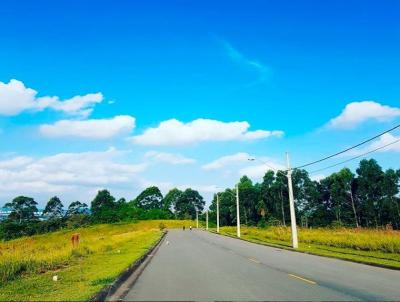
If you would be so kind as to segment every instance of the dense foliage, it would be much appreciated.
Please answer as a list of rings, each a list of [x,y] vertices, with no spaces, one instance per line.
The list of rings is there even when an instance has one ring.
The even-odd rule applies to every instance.
[[[294,170],[292,176],[294,191],[297,223],[305,227],[334,226],[367,227],[386,227],[400,229],[400,200],[399,196],[400,170],[389,169],[384,171],[374,159],[361,161],[355,175],[347,167],[319,181],[312,180],[306,170]],[[116,200],[108,190],[100,190],[91,203],[90,211],[87,204],[75,201],[64,212],[62,201],[57,197],[52,197],[47,204],[42,217],[38,217],[37,203],[32,197],[18,196],[6,205],[12,212],[6,220],[0,223],[0,239],[9,239],[52,231],[62,228],[73,228],[94,223],[112,223],[122,221],[160,219],[194,219],[197,212],[201,213],[206,205],[203,197],[196,191],[189,188],[183,191],[175,188],[163,196],[159,188],[153,186],[144,190],[133,200],[128,202],[123,198]],[[287,178],[285,171],[267,171],[261,183],[253,183],[247,176],[243,176],[238,184],[239,190],[241,223],[251,226],[281,225],[285,226],[290,224]],[[236,204],[235,189],[227,189],[223,192],[218,193],[220,209],[220,223],[225,226],[234,225],[236,221]],[[210,207],[210,221],[216,221],[216,194]]]
[[[40,233],[44,233],[57,230],[61,228],[76,228],[90,224],[105,223],[113,223],[123,221],[165,219],[177,218],[184,219],[194,219],[196,216],[196,211],[203,212],[205,202],[202,196],[196,190],[188,189],[183,192],[177,189],[173,189],[164,197],[157,187],[153,186],[146,189],[133,200],[128,202],[123,198],[116,201],[109,191],[105,190],[100,190],[91,203],[90,211],[86,203],[78,201],[72,202],[66,211],[63,210],[63,205],[60,199],[56,196],[52,197],[47,203],[42,216],[38,216],[37,202],[33,198],[22,196],[17,197],[5,205],[7,208],[11,209],[11,213],[5,221],[0,222],[0,239],[7,240],[23,236],[28,236]]]
[[[378,227],[392,227],[400,230],[400,199],[398,195],[400,183],[400,170],[390,169],[384,172],[375,160],[370,160],[362,160],[354,175],[349,169],[345,168],[319,181],[312,181],[305,170],[294,170],[292,177],[294,189],[297,223],[305,227],[331,226]],[[240,179],[239,186],[240,210],[241,222],[247,225],[286,225],[291,222],[288,203],[288,192],[286,172],[280,171],[276,173],[269,171],[265,175],[262,182],[253,184],[251,180],[245,176]],[[234,225],[236,221],[236,209],[235,190],[227,189],[219,194],[220,206],[220,219],[221,225]],[[211,206],[210,219],[215,219],[216,211],[216,195]]]

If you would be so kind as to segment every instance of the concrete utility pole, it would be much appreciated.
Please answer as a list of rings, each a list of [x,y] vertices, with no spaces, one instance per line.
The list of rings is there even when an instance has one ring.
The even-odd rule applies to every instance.
[[[220,231],[219,218],[219,195],[217,192],[217,204],[216,202],[217,210],[217,233],[221,232]]]
[[[206,212],[206,230],[210,229],[208,227],[208,209]]]
[[[289,154],[287,151],[286,156],[288,173],[287,177],[288,179],[289,199],[290,203],[290,207],[291,225],[292,245],[293,248],[297,249],[298,247],[298,242],[297,229],[295,212],[294,201],[293,189],[292,180],[292,170],[290,166],[290,163]]]
[[[197,230],[199,227],[198,214],[198,210],[196,210],[196,226]]]
[[[236,199],[237,215],[237,237],[241,238],[240,225],[240,218],[239,201],[239,186],[237,183],[236,188]]]

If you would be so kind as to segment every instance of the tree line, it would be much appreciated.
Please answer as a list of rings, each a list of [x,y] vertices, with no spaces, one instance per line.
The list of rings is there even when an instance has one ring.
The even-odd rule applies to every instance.
[[[158,187],[152,186],[143,191],[134,199],[128,202],[123,198],[116,200],[108,190],[99,190],[89,207],[86,203],[76,201],[70,204],[65,212],[63,203],[57,196],[53,197],[48,201],[41,217],[36,214],[38,211],[38,204],[33,198],[24,196],[18,196],[3,206],[11,210],[10,214],[4,221],[0,222],[0,239],[7,240],[23,236],[28,236],[57,230],[63,228],[75,228],[91,224],[153,219],[194,219],[196,216],[196,211],[202,212],[204,208],[205,202],[202,196],[197,191],[190,188],[183,191],[175,188],[170,190],[164,197]]]
[[[294,190],[297,224],[306,227],[346,226],[351,227],[392,227],[400,230],[400,199],[399,195],[400,179],[400,170],[389,169],[384,171],[375,159],[361,161],[354,174],[348,167],[318,181],[311,179],[307,171],[300,169],[293,170],[292,177]],[[95,223],[113,223],[123,221],[154,219],[194,219],[197,211],[202,212],[205,205],[203,197],[196,191],[189,188],[183,191],[175,188],[163,196],[158,187],[153,186],[146,189],[130,202],[122,198],[117,200],[106,190],[99,191],[89,206],[78,201],[71,203],[66,212],[59,197],[54,197],[49,200],[43,212],[43,217],[37,217],[37,202],[32,198],[19,195],[4,206],[11,209],[11,213],[5,221],[0,222],[0,239],[8,239],[52,231],[62,228],[74,228]],[[261,183],[253,183],[247,176],[243,176],[238,183],[240,204],[240,219],[242,224],[264,227],[268,225],[290,225],[290,217],[286,171],[267,171]],[[236,225],[236,208],[235,189],[229,188],[219,194],[220,225]],[[216,195],[214,195],[209,214],[210,223],[216,221]]]
[[[400,170],[389,169],[384,171],[375,159],[361,160],[355,174],[350,169],[345,168],[319,181],[312,181],[307,171],[300,169],[293,170],[292,177],[294,192],[297,224],[306,227],[344,226],[355,227],[392,227],[400,230],[400,200],[399,196],[400,176]],[[290,225],[290,217],[288,197],[288,189],[286,171],[267,171],[261,183],[253,183],[248,177],[244,176],[239,180],[240,217],[242,223],[249,225]],[[219,194],[220,216],[220,225],[236,225],[236,208],[235,189],[227,189]],[[210,208],[210,220],[216,219],[216,194]]]

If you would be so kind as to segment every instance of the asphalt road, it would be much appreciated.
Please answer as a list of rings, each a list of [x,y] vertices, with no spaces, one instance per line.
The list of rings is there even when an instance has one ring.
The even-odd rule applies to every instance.
[[[162,245],[126,297],[125,301],[201,301],[221,300],[272,301],[341,301],[376,300],[381,301],[400,300],[400,272],[328,258],[287,251],[259,245],[198,230],[170,230]]]

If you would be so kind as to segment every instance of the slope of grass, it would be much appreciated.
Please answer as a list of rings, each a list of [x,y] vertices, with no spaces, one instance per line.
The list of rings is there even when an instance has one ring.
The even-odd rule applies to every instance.
[[[400,269],[400,231],[373,230],[369,229],[334,229],[320,228],[318,229],[299,229],[298,233],[299,237],[299,251],[319,255],[331,257],[363,263]],[[290,228],[280,227],[271,227],[264,229],[242,226],[241,231],[241,235],[242,239],[257,243],[265,244],[287,249],[291,249],[291,235]],[[236,237],[236,227],[222,227],[220,230],[221,234]]]
[[[73,230],[65,230],[52,233],[18,239],[6,242],[0,243],[0,300],[10,301],[33,300],[75,300],[87,300],[106,285],[110,284],[123,270],[143,255],[151,246],[155,244],[162,234],[160,227],[173,228],[180,228],[184,225],[193,225],[193,221],[144,221],[137,223],[131,223],[107,225],[99,225]],[[78,248],[73,249],[70,240],[72,234],[79,233],[81,240]],[[59,282],[51,280],[57,274]]]

